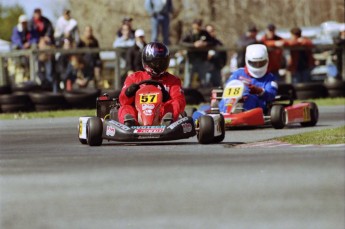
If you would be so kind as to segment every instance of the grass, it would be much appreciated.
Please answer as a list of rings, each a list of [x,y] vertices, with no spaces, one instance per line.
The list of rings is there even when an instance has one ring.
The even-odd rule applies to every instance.
[[[277,138],[276,140],[293,144],[313,144],[318,145],[339,144],[345,144],[345,126],[344,126],[336,128],[319,130],[305,133]]]
[[[45,118],[50,118],[69,117],[90,116],[94,116],[95,114],[95,109],[84,109],[80,110],[61,110],[55,111],[35,112],[15,113],[8,113],[0,114],[0,119],[6,120],[13,119],[24,119]]]
[[[0,120],[19,119],[23,119],[44,118],[50,118],[69,117],[90,116],[94,116],[95,114],[95,109],[91,109],[85,110],[86,109],[82,110],[66,110],[56,111],[38,112],[16,113],[8,113],[0,114]],[[313,101],[319,106],[330,106],[341,105],[345,106],[345,98],[325,98],[321,99],[317,99],[307,100],[309,101]],[[301,102],[299,101],[295,101],[295,103]],[[196,107],[198,106],[194,106],[192,107]]]

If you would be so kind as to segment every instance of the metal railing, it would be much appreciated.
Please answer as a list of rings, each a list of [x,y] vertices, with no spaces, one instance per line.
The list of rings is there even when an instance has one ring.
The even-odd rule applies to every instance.
[[[6,72],[5,63],[5,58],[12,58],[24,56],[28,57],[29,61],[30,80],[36,81],[37,75],[37,58],[39,54],[78,54],[93,53],[110,52],[114,52],[115,58],[109,61],[114,61],[114,74],[113,78],[114,84],[114,89],[120,89],[122,85],[121,84],[121,74],[120,57],[122,53],[127,50],[124,48],[87,48],[63,49],[59,49],[54,48],[50,49],[41,50],[37,49],[19,50],[14,50],[10,52],[6,52],[0,53],[0,85],[5,85],[3,84],[9,83],[7,79],[8,77]],[[236,52],[237,49],[233,47],[226,47],[206,48],[202,49],[189,46],[185,46],[178,45],[169,47],[171,53],[175,53],[179,51],[186,50],[187,52],[200,51],[206,51],[211,49],[219,51]],[[189,62],[188,55],[184,55],[184,80],[186,86],[192,77],[189,74]],[[331,50],[335,50],[333,45],[318,45],[313,47],[313,51],[316,52]],[[304,49],[300,47],[288,48],[284,47],[284,49]],[[343,80],[345,80],[345,76],[342,76]],[[342,49],[343,53],[344,53],[344,48]],[[343,62],[345,61],[343,58]]]

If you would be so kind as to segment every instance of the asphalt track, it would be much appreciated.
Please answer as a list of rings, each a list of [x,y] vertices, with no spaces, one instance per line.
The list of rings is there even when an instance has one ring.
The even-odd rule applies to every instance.
[[[272,148],[256,147],[242,148],[243,144],[312,130],[345,125],[345,106],[336,107],[320,107],[321,115],[318,126],[311,128],[302,128],[297,125],[281,130],[267,128],[228,131],[223,144],[213,145],[198,145],[196,138],[171,142],[138,144],[106,143],[100,147],[90,147],[79,144],[76,131],[77,118],[44,119],[9,121],[0,121],[0,228],[179,228],[257,228],[261,229],[310,228],[345,229],[345,149],[341,147],[278,147]]]

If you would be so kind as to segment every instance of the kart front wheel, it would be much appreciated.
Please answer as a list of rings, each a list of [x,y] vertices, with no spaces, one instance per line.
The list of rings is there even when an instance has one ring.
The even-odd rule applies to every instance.
[[[223,115],[221,113],[220,116],[219,122],[218,124],[221,131],[221,135],[220,135],[216,137],[215,136],[213,142],[215,143],[219,143],[223,141],[225,137],[225,120]]]
[[[208,144],[213,143],[214,137],[214,121],[212,117],[210,116],[204,115],[199,118],[198,123],[199,128],[198,135],[197,135],[199,143],[204,144]]]
[[[91,146],[100,146],[102,143],[102,138],[103,124],[101,119],[97,117],[91,117],[87,122],[87,130],[86,128],[87,134],[87,143]]]
[[[286,121],[285,109],[284,106],[280,105],[274,105],[271,109],[270,114],[271,118],[271,122],[272,126],[276,129],[281,129],[285,127]]]
[[[319,115],[319,113],[317,105],[313,102],[309,102],[310,106],[310,119],[311,117],[310,121],[306,122],[299,123],[304,127],[308,127],[315,126],[318,121]]]

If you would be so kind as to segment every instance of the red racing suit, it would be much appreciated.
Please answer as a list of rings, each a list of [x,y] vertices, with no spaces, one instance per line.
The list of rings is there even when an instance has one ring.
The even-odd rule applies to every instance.
[[[181,80],[177,77],[167,72],[166,72],[157,80],[163,84],[167,92],[169,92],[170,98],[167,102],[163,103],[160,116],[160,120],[167,112],[172,112],[174,121],[178,119],[179,114],[183,113],[185,108],[186,103],[185,98],[181,85]],[[148,80],[152,79],[148,73],[144,71],[139,71],[127,76],[125,81],[119,97],[120,104],[119,113],[118,111],[119,122],[124,123],[124,117],[126,114],[130,114],[134,117],[137,122],[138,113],[134,105],[135,100],[135,96],[131,97],[128,97],[124,94],[127,88],[134,83],[140,83],[141,81]]]

